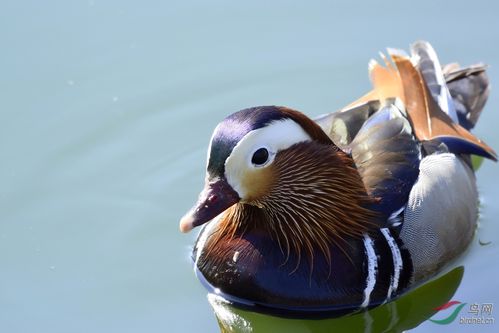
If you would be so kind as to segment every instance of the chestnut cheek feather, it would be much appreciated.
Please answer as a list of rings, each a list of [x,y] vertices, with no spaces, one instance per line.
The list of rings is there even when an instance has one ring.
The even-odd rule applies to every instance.
[[[270,191],[273,184],[275,178],[275,174],[273,166],[269,164],[269,166],[253,170],[249,170],[245,172],[242,176],[242,184],[246,192],[244,200],[245,202],[250,203],[253,201],[257,201],[265,197]]]

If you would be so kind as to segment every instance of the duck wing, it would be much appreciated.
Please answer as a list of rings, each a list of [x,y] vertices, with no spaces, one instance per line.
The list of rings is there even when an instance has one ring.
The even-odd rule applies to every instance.
[[[421,158],[420,146],[413,134],[412,129],[406,115],[403,104],[398,99],[387,99],[374,114],[368,118],[349,145],[349,150],[369,194],[378,200],[373,208],[384,216],[387,221],[396,223],[395,218],[407,202],[409,194],[419,175],[419,165]]]
[[[488,82],[483,65],[476,65],[469,68],[462,69],[455,65],[442,69],[434,50],[428,42],[417,42],[411,47],[412,57],[407,56],[403,51],[389,49],[390,59],[383,56],[385,67],[372,60],[369,65],[370,76],[374,87],[372,91],[338,112],[321,116],[315,120],[330,137],[338,147],[352,156],[370,194],[380,200],[377,209],[390,220],[406,203],[410,190],[417,180],[421,159],[428,154],[447,152],[458,154],[475,154],[496,160],[496,154],[491,148],[468,131],[476,122],[488,94]],[[461,118],[467,119],[468,123],[461,122]]]
[[[421,157],[421,147],[414,135],[403,104],[399,99],[389,98],[382,102],[378,101],[370,101],[339,112],[321,117],[316,120],[339,148],[351,155],[362,178],[367,191],[372,197],[377,199],[375,207],[371,207],[383,215],[385,221],[396,222],[395,218],[407,201],[411,189],[418,177]]]
[[[436,56],[430,45],[425,42],[420,42],[413,45],[413,57],[408,57],[403,51],[395,50],[388,50],[395,67],[389,65],[383,67],[373,60],[370,65],[370,73],[374,88],[381,100],[392,97],[400,98],[406,107],[408,116],[416,136],[420,141],[437,140],[446,144],[451,152],[456,153],[480,155],[497,161],[497,155],[494,150],[451,118],[457,118],[453,100],[448,97],[449,93],[444,78],[437,79],[444,74],[439,69],[439,62],[435,67]],[[429,88],[427,81],[430,81],[433,92]]]

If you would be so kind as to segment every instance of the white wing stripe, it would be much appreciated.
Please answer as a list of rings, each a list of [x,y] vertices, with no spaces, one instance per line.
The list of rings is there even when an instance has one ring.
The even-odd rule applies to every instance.
[[[376,283],[377,265],[377,257],[374,248],[374,243],[370,237],[366,234],[364,234],[364,244],[366,256],[367,256],[368,272],[366,279],[366,287],[364,291],[364,300],[360,307],[366,308],[369,305],[370,297]]]
[[[393,259],[394,272],[391,281],[387,294],[387,300],[391,298],[393,292],[397,291],[401,271],[403,267],[403,262],[400,250],[397,243],[391,235],[390,231],[386,228],[382,228],[381,231],[385,238],[391,250]]]

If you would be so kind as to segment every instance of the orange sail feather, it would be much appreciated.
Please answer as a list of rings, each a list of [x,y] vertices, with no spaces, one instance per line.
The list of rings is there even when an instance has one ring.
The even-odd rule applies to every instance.
[[[373,100],[383,101],[389,98],[399,98],[405,106],[416,137],[421,141],[426,140],[439,139],[445,142],[453,140],[471,148],[469,153],[476,153],[497,161],[497,155],[494,150],[467,130],[455,122],[444,112],[433,98],[422,75],[407,56],[390,52],[391,57],[396,67],[391,66],[387,59],[383,57],[387,66],[387,68],[372,60],[369,65],[369,72],[374,89],[349,105],[344,109]]]

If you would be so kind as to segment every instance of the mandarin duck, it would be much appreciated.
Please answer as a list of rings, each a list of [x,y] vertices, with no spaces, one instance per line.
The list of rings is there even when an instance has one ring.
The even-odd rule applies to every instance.
[[[478,196],[471,154],[496,160],[496,152],[470,132],[477,121],[488,95],[489,88],[484,64],[461,68],[456,63],[442,67],[430,43],[421,41],[413,44],[409,55],[400,50],[389,49],[383,65],[373,60],[368,64],[373,90],[341,110],[313,120],[298,111],[283,106],[263,106],[244,109],[225,118],[214,130],[208,150],[205,186],[193,208],[181,219],[180,229],[183,233],[203,224],[192,253],[196,275],[208,290],[238,307],[268,314],[295,318],[334,317],[372,308],[394,299],[439,273],[446,264],[465,251],[474,236],[478,214]]]

